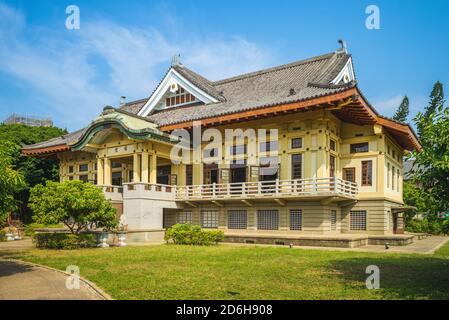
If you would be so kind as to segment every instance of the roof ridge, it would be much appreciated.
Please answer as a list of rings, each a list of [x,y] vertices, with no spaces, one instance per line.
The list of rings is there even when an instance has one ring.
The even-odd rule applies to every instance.
[[[260,75],[281,70],[293,67],[326,59],[336,54],[336,52],[331,52],[326,54],[325,54],[305,59],[296,61],[289,63],[276,66],[256,71],[243,74],[220,80],[214,81],[212,85],[220,85],[226,83]]]

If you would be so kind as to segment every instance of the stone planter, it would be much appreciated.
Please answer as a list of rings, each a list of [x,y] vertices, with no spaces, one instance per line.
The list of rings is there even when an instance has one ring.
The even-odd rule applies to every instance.
[[[125,242],[126,238],[126,232],[118,232],[117,234],[118,242],[119,240],[118,245],[118,246],[123,247],[127,245]]]
[[[105,232],[103,232],[98,234],[98,243],[99,241],[98,247],[102,248],[106,248],[110,246],[109,245],[107,242],[109,235],[109,233]]]
[[[6,240],[9,241],[14,241],[14,234],[12,233],[6,233],[5,236],[6,236]]]

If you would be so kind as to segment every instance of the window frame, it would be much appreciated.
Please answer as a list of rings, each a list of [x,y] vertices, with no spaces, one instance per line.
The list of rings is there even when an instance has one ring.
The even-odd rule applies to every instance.
[[[303,148],[303,138],[301,137],[294,137],[296,138],[292,138],[290,144],[291,149],[299,149]],[[294,141],[300,141],[299,146],[294,146]]]
[[[279,230],[279,210],[273,209],[266,209],[262,210],[257,210],[256,214],[257,216],[257,230]],[[274,218],[274,220],[267,220],[271,218]]]
[[[212,210],[204,209],[206,210],[201,210],[200,214],[201,216],[201,227],[207,229],[217,229],[219,225],[219,211],[217,210]]]
[[[350,152],[351,154],[358,153],[364,153],[369,152],[369,142],[362,142],[360,143],[356,143],[350,144]],[[362,148],[363,146],[363,150],[361,151],[357,148]],[[365,151],[365,147],[366,145],[366,149]]]
[[[343,180],[348,181],[355,183],[356,181],[356,168],[354,167],[349,167],[347,168],[343,168],[342,171]],[[352,176],[353,178],[352,180],[348,180],[347,177],[347,172],[352,172]]]
[[[361,161],[361,169],[362,173],[361,178],[361,185],[364,186],[373,186],[373,161],[371,160],[365,160]],[[366,170],[368,171],[364,172],[365,168],[364,166],[365,162],[367,165]],[[364,179],[366,178],[367,180]]]
[[[246,230],[248,227],[248,214],[247,210],[242,210],[235,209],[231,210],[227,210],[227,228],[231,230]]]
[[[365,210],[351,210],[350,212],[349,221],[350,227],[349,225],[350,231],[367,231],[367,211]]]

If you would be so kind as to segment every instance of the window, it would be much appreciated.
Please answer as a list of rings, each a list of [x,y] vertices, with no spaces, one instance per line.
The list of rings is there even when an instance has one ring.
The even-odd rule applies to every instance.
[[[291,175],[292,179],[302,179],[302,154],[292,154],[291,159]]]
[[[388,144],[387,150],[389,150],[387,152],[389,156],[391,153],[391,148]]]
[[[84,182],[88,182],[88,175],[80,175],[79,178],[79,180]]]
[[[369,161],[362,161],[362,186],[371,186],[372,184],[372,160],[367,160]]]
[[[390,186],[390,163],[387,163],[387,188],[391,187]]]
[[[121,168],[121,163],[113,161],[112,162],[111,164],[112,168]]]
[[[202,227],[205,228],[217,228],[218,226],[218,211],[214,210],[202,210],[201,213],[201,219]]]
[[[392,166],[392,188],[394,191],[395,187],[395,168],[396,167]]]
[[[337,215],[337,211],[335,210],[331,210],[330,218],[331,226],[331,231],[335,231],[336,229]]]
[[[186,165],[186,185],[192,185],[193,183],[193,165]]]
[[[299,231],[302,230],[302,210],[300,209],[291,209],[290,212],[290,230],[295,230]]]
[[[331,155],[329,160],[330,160],[329,166],[330,176],[331,177],[335,177],[335,157]]]
[[[351,144],[350,147],[350,153],[354,153],[367,152],[369,151],[369,146],[368,142],[366,142],[364,143]]]
[[[69,176],[68,178],[69,180],[73,180],[75,178],[73,176]]]
[[[177,218],[177,223],[183,224],[187,223],[191,224],[192,222],[192,212],[190,211],[185,211],[178,213]]]
[[[122,172],[112,172],[111,179],[111,181],[112,185],[117,186],[121,186],[122,184]]]
[[[98,170],[98,163],[95,163],[94,166],[94,170]]]
[[[362,230],[366,230],[366,211],[350,211],[350,230],[355,230],[353,231]]]
[[[330,139],[330,150],[335,151],[336,151],[336,141],[332,139]]]
[[[344,168],[343,171],[343,179],[347,181],[349,181],[355,183],[355,168],[353,167],[351,168]]]
[[[396,153],[393,149],[392,156],[394,160],[396,157]]]
[[[261,152],[267,152],[274,151],[278,150],[278,141],[269,141],[267,142],[261,142],[259,146],[260,153]]]
[[[74,171],[74,166],[70,166],[68,167],[69,173],[73,173]]]
[[[397,169],[397,191],[399,191],[399,179],[400,173],[399,169]]]
[[[228,213],[228,229],[247,229],[247,211],[245,210],[229,210]]]
[[[278,210],[258,210],[257,213],[257,228],[260,230],[278,230],[279,224],[279,214]]]
[[[247,152],[247,146],[245,145],[239,145],[237,146],[231,146],[230,151],[231,155],[239,155],[246,154]]]
[[[166,103],[165,103],[167,107],[172,107],[190,103],[195,102],[198,100],[193,95],[187,92],[184,88],[180,87],[179,88],[172,96],[166,98]]]
[[[79,172],[83,172],[88,171],[88,164],[80,164],[79,167]]]
[[[291,148],[293,149],[302,148],[302,138],[293,138],[291,141]]]

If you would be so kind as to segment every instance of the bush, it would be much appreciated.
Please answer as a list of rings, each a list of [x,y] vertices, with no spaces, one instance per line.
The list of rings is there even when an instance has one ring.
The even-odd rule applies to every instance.
[[[31,223],[27,225],[25,225],[24,230],[26,236],[32,236],[35,234],[35,230],[37,229],[52,228],[62,228],[65,226],[61,223],[62,224],[43,224],[35,223]]]
[[[176,224],[167,230],[164,238],[167,242],[171,241],[175,244],[188,245],[211,245],[223,240],[224,239],[224,235],[223,231],[217,230],[203,230],[200,226],[196,225],[188,224]]]
[[[93,234],[82,234],[58,233],[36,233],[33,237],[33,242],[35,243],[37,248],[50,249],[70,249],[89,248],[96,247],[97,243],[95,238]]]
[[[435,235],[442,234],[447,234],[449,230],[449,226],[448,219],[443,219],[431,220],[424,218],[420,220],[414,219],[409,221],[406,225],[406,229],[408,232],[419,233],[427,233]]]
[[[6,241],[6,234],[5,230],[0,230],[0,242],[2,242]]]

